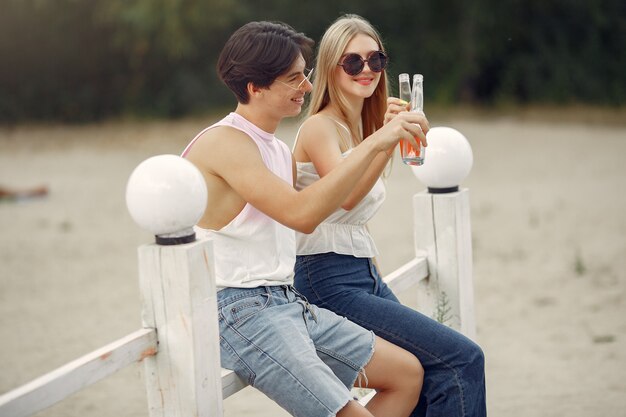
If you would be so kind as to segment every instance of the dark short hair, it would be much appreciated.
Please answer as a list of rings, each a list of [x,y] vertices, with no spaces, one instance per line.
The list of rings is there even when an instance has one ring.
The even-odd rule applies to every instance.
[[[297,32],[286,23],[261,21],[248,23],[234,32],[224,46],[217,63],[217,71],[220,78],[233,92],[240,103],[247,104],[249,100],[247,85],[250,81],[259,88],[269,87],[277,77],[285,73],[301,53],[307,63],[310,59],[314,41],[302,33]]]

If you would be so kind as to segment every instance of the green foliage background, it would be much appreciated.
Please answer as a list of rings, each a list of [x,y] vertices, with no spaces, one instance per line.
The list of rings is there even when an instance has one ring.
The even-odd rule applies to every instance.
[[[286,22],[317,40],[331,22],[344,13],[360,14],[374,24],[381,33],[391,57],[389,72],[393,81],[399,72],[424,73],[426,102],[440,105],[475,104],[490,106],[506,104],[584,104],[619,107],[626,105],[626,2],[622,0],[421,0],[387,0],[376,2],[345,0],[299,2],[280,0],[0,0],[0,121],[16,122],[34,120],[86,121],[127,115],[173,117],[208,111],[234,105],[234,97],[218,81],[214,70],[216,58],[228,36],[238,27],[251,20],[278,20]]]

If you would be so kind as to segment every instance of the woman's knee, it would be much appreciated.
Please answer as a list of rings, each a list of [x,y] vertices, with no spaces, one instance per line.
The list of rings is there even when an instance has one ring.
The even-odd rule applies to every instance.
[[[398,350],[395,355],[398,360],[396,367],[397,373],[395,373],[395,379],[396,389],[398,388],[416,393],[419,397],[423,384],[425,372],[422,364],[416,356],[409,352],[398,347],[394,346]]]
[[[407,365],[406,369],[407,371],[405,377],[406,378],[404,384],[412,390],[418,397],[421,392],[423,385],[425,372],[423,367],[421,363],[414,355],[410,354],[410,358]]]
[[[421,388],[424,376],[424,370],[421,363],[415,355],[377,336],[374,354],[371,361],[365,368],[366,374],[373,384],[372,388],[389,389],[395,390],[400,389],[406,389],[407,386]]]
[[[485,356],[483,351],[481,347],[473,341],[469,341],[463,350],[466,364],[464,367],[475,372],[484,372],[485,360]]]

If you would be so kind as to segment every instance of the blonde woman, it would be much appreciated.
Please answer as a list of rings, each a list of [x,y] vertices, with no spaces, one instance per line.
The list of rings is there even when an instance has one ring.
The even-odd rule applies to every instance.
[[[339,208],[310,234],[297,233],[297,258],[295,270],[295,286],[310,302],[333,311],[412,353],[418,358],[424,369],[424,379],[421,396],[412,416],[442,416],[453,417],[486,415],[484,371],[484,357],[481,348],[459,333],[401,304],[381,279],[374,260],[378,250],[365,225],[385,200],[385,188],[380,178],[392,153],[392,149],[378,154]],[[319,45],[312,93],[307,118],[300,129],[294,148],[297,170],[296,189],[305,189],[337,168],[345,158],[384,125],[406,109],[406,104],[396,98],[388,98],[387,78],[385,70],[388,59],[379,35],[370,23],[357,15],[347,15],[340,18],[327,29]],[[423,129],[418,138],[426,145],[427,120],[424,116],[419,125]]]

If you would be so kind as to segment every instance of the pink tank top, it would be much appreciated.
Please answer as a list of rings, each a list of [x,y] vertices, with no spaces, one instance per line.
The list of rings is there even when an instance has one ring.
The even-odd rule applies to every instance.
[[[295,232],[266,215],[247,203],[240,213],[228,224],[219,230],[195,228],[198,238],[209,238],[213,241],[215,260],[216,283],[219,289],[230,287],[248,288],[262,286],[292,284],[296,249]],[[231,113],[222,120],[200,132],[189,144],[181,155],[185,157],[193,145],[209,129],[219,126],[229,126],[244,132],[255,142],[268,169],[291,185],[293,184],[292,158],[289,148],[272,134],[262,130],[238,114]],[[211,195],[207,203],[211,205]]]

